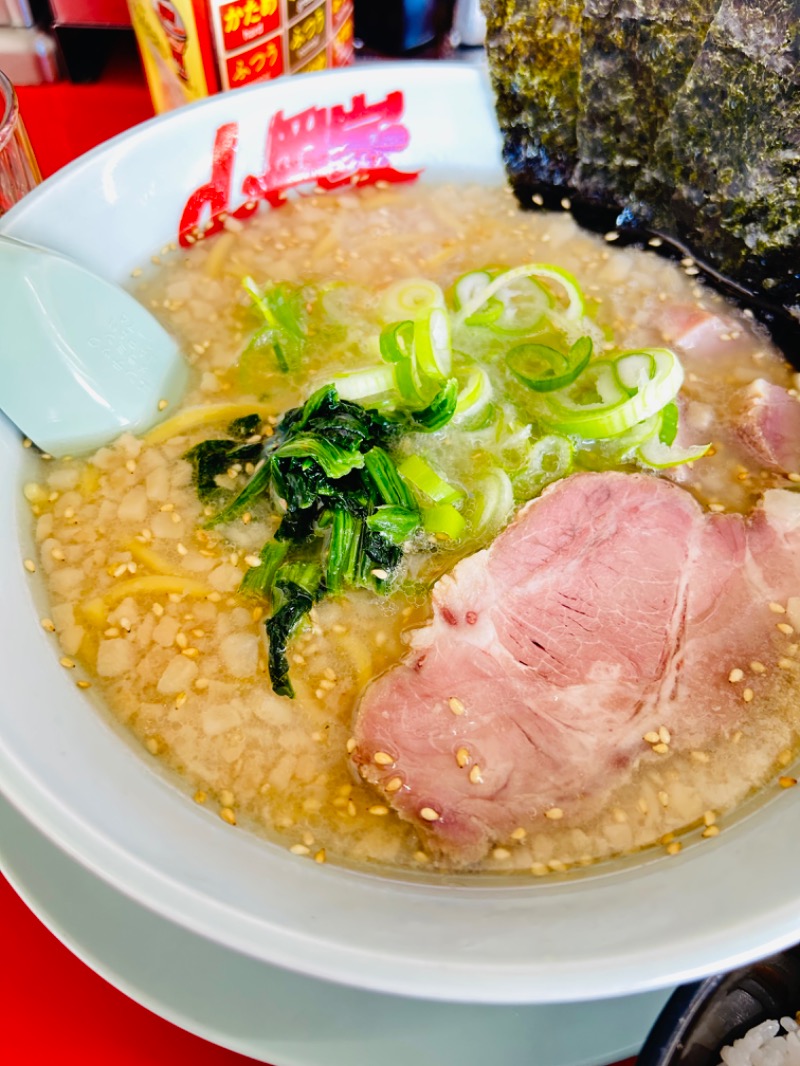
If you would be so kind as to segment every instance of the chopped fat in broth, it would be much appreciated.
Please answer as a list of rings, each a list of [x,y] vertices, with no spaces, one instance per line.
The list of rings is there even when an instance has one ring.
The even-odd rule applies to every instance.
[[[771,389],[780,392],[781,418],[796,419],[797,383],[792,371],[753,323],[699,283],[690,262],[680,266],[639,250],[617,248],[580,230],[566,213],[522,213],[507,192],[482,186],[420,186],[303,197],[169,259],[137,284],[136,293],[181,340],[196,372],[184,409],[142,440],[126,435],[88,459],[42,462],[35,482],[25,485],[51,604],[45,623],[81,685],[91,685],[148,754],[179,775],[192,796],[228,822],[266,835],[307,858],[393,869],[543,874],[591,864],[655,844],[676,852],[685,831],[714,837],[731,809],[763,787],[790,787],[800,736],[800,590],[771,606],[775,636],[768,656],[711,664],[740,695],[741,715],[721,722],[713,741],[698,747],[693,729],[648,722],[638,750],[591,791],[575,785],[571,802],[539,806],[466,861],[435,846],[436,809],[425,807],[413,822],[399,817],[393,799],[404,783],[378,755],[381,792],[360,777],[353,761],[357,707],[369,684],[406,660],[411,636],[432,619],[430,588],[436,578],[493,541],[512,511],[561,473],[613,471],[677,483],[707,514],[751,514],[768,489],[796,492],[800,478],[800,438],[772,425]],[[469,272],[486,271],[487,281],[508,268],[530,263],[551,265],[579,279],[592,323],[593,358],[611,363],[621,352],[672,349],[683,367],[676,446],[712,445],[702,458],[663,469],[620,458],[608,442],[575,451],[562,470],[544,465],[526,481],[523,466],[532,444],[527,426],[546,399],[503,363],[505,351],[528,340],[524,331],[479,324],[474,334],[503,369],[492,376],[491,414],[452,431],[411,429],[394,447],[398,465],[421,454],[454,493],[455,510],[468,518],[464,534],[428,506],[425,530],[409,533],[410,552],[395,582],[376,564],[364,584],[390,583],[388,595],[367,586],[328,596],[311,605],[285,646],[294,700],[273,692],[265,627],[271,604],[239,588],[280,524],[284,505],[276,488],[216,525],[217,495],[229,500],[258,472],[257,449],[282,432],[280,418],[330,381],[381,365],[378,334],[404,315],[402,281],[425,279],[445,292]],[[184,456],[203,442],[218,440],[236,420],[255,413],[237,443],[256,450],[209,474],[207,499],[198,498],[199,472]],[[475,516],[476,483],[506,485],[497,472],[500,454],[511,473],[505,509],[483,524]],[[454,369],[461,392],[483,355],[467,330],[453,330]],[[517,315],[558,289],[535,284],[516,288]],[[270,291],[278,326],[254,312],[252,295]],[[483,768],[457,747],[453,764],[477,781]],[[454,691],[448,713],[457,721],[465,710]],[[280,324],[303,320],[300,340]],[[540,330],[535,339],[552,352],[553,338]],[[577,360],[576,347],[548,359]]]

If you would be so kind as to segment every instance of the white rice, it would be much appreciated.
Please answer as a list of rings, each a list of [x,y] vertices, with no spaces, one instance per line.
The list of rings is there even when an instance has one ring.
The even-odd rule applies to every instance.
[[[767,1020],[751,1029],[740,1039],[722,1049],[720,1066],[800,1066],[800,1025],[796,1019],[788,1016],[777,1020]],[[800,1020],[800,1011],[796,1017]]]

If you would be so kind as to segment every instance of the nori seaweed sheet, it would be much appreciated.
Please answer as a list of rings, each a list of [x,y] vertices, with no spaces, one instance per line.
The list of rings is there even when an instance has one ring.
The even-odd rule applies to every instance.
[[[629,203],[643,163],[651,157],[656,140],[699,50],[721,0],[585,0],[581,27],[579,102],[577,133],[578,164],[573,181],[582,200],[620,209]]]
[[[616,226],[622,243],[637,242],[656,234],[663,239],[662,252],[693,256],[712,283],[753,310],[800,369],[800,0],[537,0],[481,0],[488,23],[487,46],[509,181],[523,207],[531,207],[531,197],[552,207],[568,195],[577,221],[600,232]]]
[[[561,195],[570,188],[577,156],[576,139],[582,0],[481,0],[487,19],[487,48],[499,122],[504,138],[504,161],[512,186],[523,181],[531,193],[538,190],[549,197]]]
[[[647,173],[641,177],[631,215],[635,220],[674,235],[723,274],[789,308],[800,318],[800,0],[723,0],[702,47],[656,143]]]

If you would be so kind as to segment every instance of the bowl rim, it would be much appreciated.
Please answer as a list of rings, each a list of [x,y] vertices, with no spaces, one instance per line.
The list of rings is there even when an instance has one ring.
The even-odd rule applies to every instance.
[[[743,817],[717,839],[685,849],[678,857],[650,856],[632,867],[602,871],[580,880],[567,877],[532,885],[416,884],[343,868],[320,867],[240,834],[236,849],[198,810],[184,811],[178,819],[183,830],[213,844],[236,869],[247,870],[266,855],[270,867],[298,897],[290,929],[280,907],[292,905],[273,891],[260,913],[251,899],[221,895],[185,881],[177,855],[159,859],[139,836],[123,840],[103,819],[114,813],[81,808],[75,795],[66,797],[0,733],[0,782],[9,799],[51,840],[103,880],[172,921],[248,955],[330,981],[426,998],[496,1003],[558,1002],[611,997],[674,985],[782,949],[800,938],[800,918],[791,886],[800,882],[800,851],[780,853],[758,826],[768,820],[772,834],[796,835],[800,819],[787,794],[775,795],[758,818]],[[94,187],[113,164],[168,149],[171,133],[192,124],[210,130],[221,116],[271,104],[283,108],[301,88],[285,83],[254,86],[198,102],[150,120],[87,153],[48,179],[0,221],[0,232],[37,234],[37,216],[63,209],[65,183],[79,176]],[[409,62],[370,65],[296,79],[317,92],[378,91],[399,83],[421,102],[433,85],[450,97],[454,115],[486,103],[486,76],[476,68]],[[178,793],[126,750],[108,756],[122,781],[139,783],[152,805]],[[749,852],[754,862],[779,860],[780,876],[758,914],[758,879],[742,873]],[[40,657],[46,648],[32,603],[24,626],[1,622],[0,634],[11,643],[25,639]],[[0,545],[0,571],[18,599],[30,597],[12,564],[20,546],[14,530]],[[21,473],[17,434],[7,425],[0,425],[0,466],[10,471],[15,486]],[[67,689],[56,665],[42,659],[41,685],[52,684],[65,708],[79,716],[86,710]],[[120,740],[105,724],[79,727],[107,755]],[[22,513],[9,485],[0,489],[0,510]],[[713,897],[691,900],[692,888],[705,883],[718,887]],[[120,262],[119,279],[131,264]],[[324,895],[332,892],[339,910]]]

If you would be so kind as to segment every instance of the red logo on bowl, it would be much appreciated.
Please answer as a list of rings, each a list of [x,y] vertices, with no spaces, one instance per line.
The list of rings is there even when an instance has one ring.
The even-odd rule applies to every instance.
[[[420,171],[406,172],[395,169],[390,157],[408,147],[411,135],[401,121],[404,104],[402,91],[388,93],[384,100],[368,105],[363,93],[353,97],[350,108],[340,104],[325,108],[311,108],[288,118],[279,110],[272,118],[267,135],[265,168],[263,174],[246,176],[241,189],[244,201],[235,207],[231,205],[232,181],[238,145],[238,123],[227,123],[217,130],[213,150],[210,180],[189,196],[179,223],[179,242],[186,247],[223,229],[226,218],[244,219],[253,214],[263,199],[275,208],[283,204],[289,191],[303,185],[313,184],[319,189],[328,190],[349,184],[360,186],[383,181],[394,183],[414,180]],[[209,218],[203,225],[200,220],[207,211]]]

